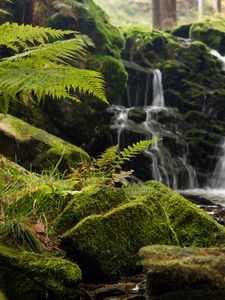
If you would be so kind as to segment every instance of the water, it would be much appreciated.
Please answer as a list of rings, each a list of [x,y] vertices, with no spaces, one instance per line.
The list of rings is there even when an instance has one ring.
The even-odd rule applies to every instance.
[[[222,71],[225,71],[225,56],[223,56],[217,51],[213,49],[209,52],[214,56],[218,58],[217,59],[221,62],[221,65]]]
[[[111,127],[117,131],[117,142],[120,146],[129,144],[128,140],[130,135],[140,136],[139,139],[148,138],[157,139],[162,139],[148,148],[143,154],[146,158],[147,163],[149,170],[149,179],[153,179],[162,182],[173,189],[184,188],[193,188],[198,187],[196,173],[194,169],[188,162],[189,148],[177,126],[177,117],[173,110],[165,105],[162,81],[162,75],[160,70],[148,70],[145,75],[145,81],[141,81],[141,88],[132,84],[128,85],[127,92],[127,98],[125,102],[128,107],[121,105],[112,105],[109,110],[114,114],[112,126]],[[133,115],[137,114],[137,107],[140,120],[136,120]],[[174,150],[176,154],[171,151],[169,145],[173,145]],[[142,96],[145,101],[140,101]],[[139,103],[143,103],[141,107]]]

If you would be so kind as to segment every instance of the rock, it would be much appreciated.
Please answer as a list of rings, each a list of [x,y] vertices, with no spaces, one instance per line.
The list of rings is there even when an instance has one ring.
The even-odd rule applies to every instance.
[[[18,163],[28,169],[32,166],[33,170],[40,171],[47,168],[54,168],[58,163],[60,169],[64,170],[72,166],[76,163],[83,162],[90,162],[90,157],[84,150],[44,131],[45,130],[38,129],[19,119],[10,115],[6,115],[0,114],[0,135],[1,139],[0,148],[0,153],[13,160],[16,158]]]
[[[172,124],[176,124],[177,128],[177,132],[181,134],[176,140],[183,140],[188,146],[188,150],[187,163],[194,167],[197,173],[199,185],[204,187],[207,183],[207,178],[211,177],[217,158],[218,146],[221,141],[225,129],[224,116],[221,112],[225,109],[224,105],[225,85],[224,75],[221,69],[221,64],[216,58],[211,55],[209,45],[205,40],[196,37],[196,40],[186,40],[175,37],[171,34],[154,30],[148,30],[136,27],[132,27],[125,30],[126,46],[122,54],[122,58],[140,65],[143,69],[156,68],[161,70],[164,93],[166,106],[179,111],[179,117],[176,122],[165,119],[162,120],[166,127]],[[152,104],[151,91],[151,82],[143,71],[135,71],[127,68],[129,75],[128,87],[130,99],[135,99],[138,93],[138,101],[145,98],[147,83],[150,87],[148,105]],[[205,37],[210,37],[210,31],[217,22],[215,21],[206,21],[204,22],[198,22],[181,28],[181,35],[186,35],[189,27],[190,29],[197,32],[203,27],[209,29]],[[143,158],[139,168],[144,170],[139,173],[134,174],[144,181],[151,177],[148,166],[145,171],[144,165],[149,165],[148,159]],[[173,160],[179,159],[176,154],[177,145],[176,141],[165,146],[172,155]],[[218,34],[222,33],[225,22],[222,20],[218,22]],[[130,135],[132,143],[136,133],[130,130],[126,136]],[[186,188],[183,184],[179,182],[182,176],[179,176],[178,183],[179,188]],[[127,95],[124,95],[122,103],[127,103]],[[217,40],[217,34],[211,36]],[[175,33],[179,33],[179,29],[175,29]],[[136,80],[131,81],[132,77]],[[223,129],[223,132],[217,129]],[[144,175],[141,178],[140,173]],[[169,177],[172,177],[169,172]]]
[[[133,274],[139,270],[137,253],[142,246],[150,244],[168,244],[188,246],[219,246],[224,244],[225,236],[225,229],[199,208],[165,186],[157,182],[148,182],[144,185],[133,185],[125,189],[129,202],[112,209],[102,214],[91,215],[83,219],[74,227],[63,234],[61,246],[66,250],[66,255],[79,263],[85,279],[97,281],[109,279],[114,280],[123,275]]]
[[[158,203],[152,203],[151,208],[141,202],[143,201],[134,201],[119,206],[102,215],[92,215],[83,219],[73,228],[62,236],[62,247],[67,251],[67,256],[77,260],[81,266],[83,274],[86,279],[96,281],[109,279],[114,280],[120,276],[135,273],[138,269],[137,264],[138,258],[137,254],[140,247],[145,244],[151,243],[176,244],[176,240],[173,232],[169,226],[163,210]]]
[[[81,279],[81,273],[80,268],[76,264],[61,258],[39,255],[27,252],[21,252],[6,247],[0,244],[0,289],[5,293],[6,297],[10,300],[16,299],[20,300],[29,299],[35,300],[48,299],[80,299],[79,292],[77,286],[78,283]]]
[[[208,45],[210,48],[218,50],[223,56],[225,53],[225,48],[224,44],[225,38],[225,23],[223,19],[213,19],[211,20],[207,20],[199,22],[193,23],[190,29],[190,38],[192,39],[201,41]]]
[[[174,299],[197,300],[205,299],[216,300],[223,299],[225,291],[225,250],[222,248],[182,248],[174,246],[167,246],[155,245],[153,246],[145,247],[140,250],[140,258],[141,256],[143,266],[146,272],[146,292],[148,299],[161,300],[161,299],[170,300]]]
[[[81,220],[86,217],[90,215],[99,214],[103,214],[114,207],[116,207],[122,203],[128,201],[125,194],[123,190],[118,188],[110,187],[98,184],[94,184],[89,186],[76,194],[73,197],[65,208],[60,215],[56,218],[55,222],[55,229],[58,233],[62,233],[73,227]]]
[[[149,187],[147,199],[157,199],[164,208],[166,212],[170,222],[171,226],[176,234],[180,245],[185,246],[205,247],[220,246],[225,244],[225,229],[204,212],[199,208],[187,200],[164,185],[160,183],[152,181],[144,183]]]

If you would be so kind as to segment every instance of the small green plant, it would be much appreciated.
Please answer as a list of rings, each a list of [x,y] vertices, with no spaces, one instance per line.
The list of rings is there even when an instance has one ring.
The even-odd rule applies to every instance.
[[[11,219],[7,220],[6,219],[4,223],[0,224],[0,241],[6,245],[20,247],[29,251],[31,251],[39,253],[43,252],[43,248],[35,233],[31,231],[31,224],[27,218],[23,217],[20,217],[16,216],[18,217]]]
[[[109,148],[98,158],[94,164],[94,169],[95,167],[96,172],[104,173],[110,176],[111,176],[116,172],[120,171],[122,167],[123,164],[127,161],[129,161],[137,155],[142,151],[149,147],[149,145],[158,141],[157,139],[153,139],[149,140],[142,140],[129,146],[121,151],[119,151],[119,146],[117,145]]]

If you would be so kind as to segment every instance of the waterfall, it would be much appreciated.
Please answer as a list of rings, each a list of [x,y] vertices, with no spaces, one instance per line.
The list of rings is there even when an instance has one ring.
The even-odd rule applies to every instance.
[[[149,71],[145,73],[145,85],[141,79],[142,92],[135,81],[133,84],[128,84],[127,93],[127,97],[125,101],[128,107],[120,105],[112,105],[109,109],[114,115],[111,128],[117,130],[117,143],[120,145],[126,144],[131,135],[140,136],[140,139],[147,138],[156,138],[163,139],[153,144],[142,154],[149,161],[145,164],[149,166],[149,178],[162,182],[174,189],[183,188],[193,188],[197,187],[196,171],[187,163],[188,151],[188,146],[177,127],[176,120],[176,116],[173,110],[165,106],[165,102],[162,81],[162,75],[159,69],[152,70],[146,69]],[[176,154],[171,153],[167,144],[174,144],[176,149]],[[141,94],[145,101],[140,101]],[[140,108],[139,103],[144,103]],[[130,91],[133,87],[133,93]],[[135,117],[133,116],[139,114]],[[136,86],[134,87],[135,82]]]
[[[217,189],[225,189],[225,141],[224,141],[221,146],[221,156],[217,163],[212,176],[212,180],[211,178],[209,184],[212,188]]]
[[[217,51],[213,49],[209,52],[218,59],[221,63],[222,71],[225,71],[225,56],[223,56]]]

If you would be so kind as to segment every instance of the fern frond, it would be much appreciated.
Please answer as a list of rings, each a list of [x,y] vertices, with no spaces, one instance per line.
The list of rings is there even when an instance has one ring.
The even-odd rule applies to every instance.
[[[28,48],[31,44],[35,46],[35,43],[42,44],[46,43],[50,38],[54,39],[59,39],[68,34],[75,33],[72,31],[66,31],[47,28],[36,26],[34,27],[30,25],[19,25],[15,23],[11,24],[7,22],[0,26],[0,47],[4,46],[11,49],[16,52],[22,49]]]
[[[105,150],[96,161],[94,165],[94,167],[96,167],[98,171],[105,173],[112,173],[121,168],[121,158],[118,154],[119,147],[117,145],[110,147]]]
[[[77,93],[81,94],[86,93],[95,96],[108,104],[104,90],[104,81],[101,74],[95,71],[79,69],[71,66],[59,65],[46,61],[44,65],[36,64],[32,57],[24,60],[7,62],[6,60],[0,63],[0,91],[2,91],[14,98],[19,93],[23,93],[27,94],[32,93],[36,96],[38,102],[46,96],[50,96],[55,99],[67,98],[80,101],[72,94]]]
[[[13,61],[17,60],[18,61],[28,57],[34,57],[36,66],[39,62],[41,66],[46,60],[48,61],[60,63],[64,63],[68,60],[72,60],[81,61],[85,58],[86,52],[84,48],[85,44],[81,38],[75,38],[71,39],[62,41],[57,41],[53,43],[45,44],[41,45],[38,47],[34,47],[22,53],[14,55],[10,57],[5,59],[5,60],[9,61]]]
[[[0,14],[5,15],[11,15],[9,12],[3,9],[0,9]]]
[[[118,145],[110,147],[97,159],[94,166],[101,172],[105,173],[112,176],[113,178],[113,173],[114,173],[122,168],[121,167],[124,162],[129,160],[137,155],[142,151],[146,149],[149,145],[158,141],[160,140],[158,139],[153,139],[149,140],[142,140],[131,146],[129,146],[121,151],[119,156],[118,152],[119,148]]]
[[[153,139],[149,140],[142,140],[138,142],[135,145],[135,143],[131,146],[129,146],[121,151],[120,153],[124,161],[127,160],[129,161],[132,158],[139,154],[139,153],[147,148],[148,148],[148,146],[159,141],[159,139]]]

